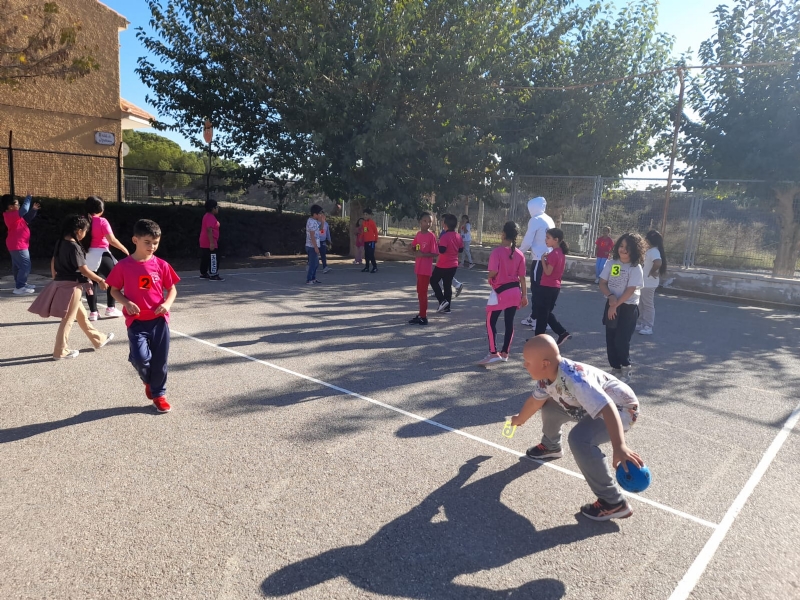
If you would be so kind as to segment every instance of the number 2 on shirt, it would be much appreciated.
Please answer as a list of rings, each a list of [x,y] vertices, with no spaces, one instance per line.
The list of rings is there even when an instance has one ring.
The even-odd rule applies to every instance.
[[[621,266],[617,264],[611,266],[611,275],[615,277],[619,276],[621,272]]]
[[[139,289],[146,290],[150,290],[152,287],[152,278],[148,275],[143,275],[139,277]]]

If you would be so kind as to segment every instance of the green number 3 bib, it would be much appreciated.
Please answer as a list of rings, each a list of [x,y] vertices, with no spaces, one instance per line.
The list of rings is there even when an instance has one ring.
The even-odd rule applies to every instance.
[[[619,276],[621,272],[621,266],[617,264],[615,264],[611,266],[611,275],[615,277]]]

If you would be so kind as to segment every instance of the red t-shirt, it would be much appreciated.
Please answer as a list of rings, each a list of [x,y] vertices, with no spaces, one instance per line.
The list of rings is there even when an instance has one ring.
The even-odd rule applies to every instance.
[[[199,244],[200,248],[210,249],[210,245],[207,231],[208,227],[212,228],[212,234],[214,241],[215,247],[218,247],[219,232],[220,224],[215,215],[211,212],[207,212],[203,217],[201,226],[201,230],[199,238]]]
[[[597,239],[595,243],[596,247],[596,258],[608,258],[610,253],[614,246],[614,242],[612,238],[607,236],[602,236]]]
[[[510,248],[501,246],[493,250],[490,256],[488,264],[488,271],[497,271],[497,275],[489,282],[494,290],[505,284],[517,281],[526,276],[526,269],[525,258],[521,251],[516,248],[512,254]]]
[[[459,263],[459,250],[463,249],[464,245],[461,236],[457,233],[453,231],[445,231],[438,240],[439,251],[440,253],[436,265],[440,268],[451,268],[458,267]],[[444,252],[441,251],[443,246]]]
[[[561,248],[557,247],[546,255],[546,263],[554,268],[549,276],[543,270],[540,285],[546,287],[551,287],[560,288],[564,270],[565,270],[566,258]]]
[[[152,320],[162,316],[169,322],[169,312],[162,315],[156,315],[155,310],[164,300],[164,292],[172,288],[180,279],[170,265],[165,261],[155,256],[148,261],[139,261],[130,256],[118,262],[106,279],[107,284],[115,288],[122,290],[125,296],[139,307],[141,313],[131,316],[123,306],[123,311],[125,318],[126,327],[130,326],[134,320]]]
[[[420,231],[415,236],[412,242],[413,248],[422,252],[435,254],[438,251],[437,246],[438,246],[436,237],[434,233],[430,231],[424,232]],[[433,257],[416,257],[414,270],[415,274],[431,276],[433,268]]]
[[[371,219],[365,219],[362,226],[363,238],[364,243],[377,242],[378,238],[378,230],[375,222]]]

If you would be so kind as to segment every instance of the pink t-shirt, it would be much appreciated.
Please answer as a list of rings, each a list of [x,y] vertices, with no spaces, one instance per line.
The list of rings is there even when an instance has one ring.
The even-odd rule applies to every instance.
[[[559,246],[546,255],[546,263],[554,268],[549,276],[543,270],[540,285],[546,287],[551,287],[560,288],[562,276],[565,269],[566,259],[564,254]]]
[[[91,237],[90,248],[97,248],[108,249],[110,245],[105,235],[112,235],[113,233],[108,220],[102,217],[92,216],[91,233]]]
[[[488,271],[497,271],[497,275],[491,281],[491,286],[495,289],[505,284],[518,281],[521,276],[523,279],[526,275],[525,257],[519,249],[515,249],[512,257],[510,248],[501,246],[493,250],[490,256],[488,266]]]
[[[199,238],[199,242],[200,248],[210,248],[210,245],[207,232],[208,227],[212,228],[212,233],[214,241],[215,247],[218,247],[219,232],[220,224],[215,215],[211,212],[207,212],[203,217],[201,226],[201,230]]]
[[[440,253],[436,265],[440,268],[451,268],[458,267],[459,263],[459,250],[465,248],[461,237],[458,233],[451,231],[446,231],[440,237],[438,241],[438,246],[446,249],[444,253]]]
[[[30,230],[27,223],[24,218],[20,216],[18,210],[3,211],[3,218],[8,230],[6,241],[6,246],[9,251],[27,250],[29,248],[30,236]]]
[[[128,299],[140,308],[140,313],[136,315],[129,315],[127,310],[123,307],[127,328],[135,320],[152,320],[163,316],[169,323],[169,313],[162,315],[156,315],[154,311],[164,300],[164,292],[172,288],[180,279],[170,265],[165,261],[155,256],[149,260],[141,262],[130,256],[118,262],[106,279],[108,285],[121,290]]]
[[[427,253],[438,253],[436,235],[430,231],[424,232],[420,231],[415,236],[412,242],[412,247],[416,250]],[[414,270],[415,274],[429,276],[433,273],[433,258],[420,257],[416,257]]]

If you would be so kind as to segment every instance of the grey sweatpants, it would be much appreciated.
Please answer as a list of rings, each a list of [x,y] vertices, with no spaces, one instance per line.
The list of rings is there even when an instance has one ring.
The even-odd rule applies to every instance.
[[[599,447],[600,444],[609,443],[610,439],[604,419],[600,416],[594,419],[587,415],[578,421],[568,435],[569,445],[576,462],[588,485],[597,497],[613,504],[621,502],[623,498],[604,453]],[[576,420],[549,397],[540,411],[543,424],[542,444],[548,449],[553,450],[561,448],[561,432],[563,424]],[[627,409],[619,412],[623,428],[627,432],[631,427],[632,417]]]
[[[638,321],[639,327],[648,327],[652,329],[654,325],[655,314],[654,299],[655,293],[657,288],[653,287],[643,287],[640,291],[640,296],[639,309],[640,313]]]

